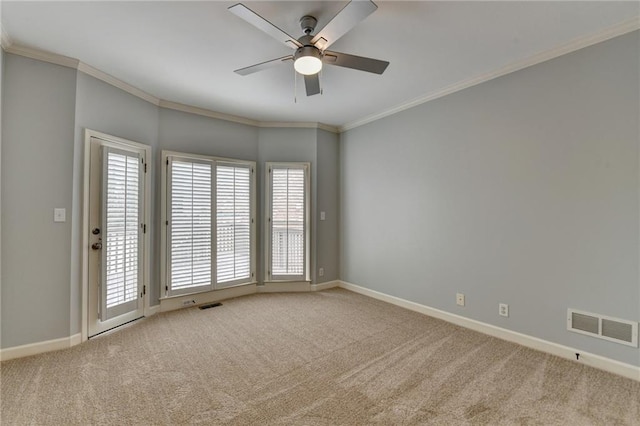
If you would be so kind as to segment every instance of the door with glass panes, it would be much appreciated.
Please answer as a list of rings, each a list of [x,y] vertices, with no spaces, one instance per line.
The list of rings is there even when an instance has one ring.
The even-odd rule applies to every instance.
[[[146,292],[143,273],[146,225],[143,221],[145,203],[144,190],[146,162],[146,152],[144,148],[102,139],[91,136],[90,141],[89,206],[88,249],[88,338],[141,317],[144,313],[144,300]]]

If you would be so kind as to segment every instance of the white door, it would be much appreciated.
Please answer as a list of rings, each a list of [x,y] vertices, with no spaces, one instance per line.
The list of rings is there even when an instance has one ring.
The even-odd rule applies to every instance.
[[[92,137],[90,142],[89,199],[89,220],[88,293],[88,337],[92,336],[139,318],[144,315],[144,299],[146,291],[143,278],[144,249],[146,226],[143,222],[145,200],[144,193],[146,150]]]

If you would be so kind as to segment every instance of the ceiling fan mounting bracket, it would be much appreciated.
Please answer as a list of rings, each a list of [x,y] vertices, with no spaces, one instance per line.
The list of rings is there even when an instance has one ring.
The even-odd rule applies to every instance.
[[[304,34],[309,35],[313,33],[317,24],[317,20],[315,17],[308,15],[304,15],[300,20],[300,25],[302,30]]]

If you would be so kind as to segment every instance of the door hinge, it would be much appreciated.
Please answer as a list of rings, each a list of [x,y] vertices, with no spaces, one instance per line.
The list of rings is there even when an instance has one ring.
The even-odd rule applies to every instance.
[[[167,225],[169,225],[169,221],[167,219],[165,222],[165,225],[169,226]]]
[[[147,163],[144,163],[144,173],[147,173]]]
[[[146,285],[143,285],[143,295],[146,295]]]
[[[251,171],[252,175],[254,173],[254,169],[252,166]]]
[[[166,162],[167,167],[169,164],[169,160],[167,157]]]
[[[146,224],[141,224],[141,226],[143,229],[143,233],[146,234]]]
[[[165,291],[168,292],[168,285],[165,286]]]

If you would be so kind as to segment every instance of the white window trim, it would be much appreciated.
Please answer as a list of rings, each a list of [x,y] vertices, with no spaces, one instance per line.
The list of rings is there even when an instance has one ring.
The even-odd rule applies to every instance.
[[[163,150],[161,154],[161,167],[162,171],[161,182],[161,249],[161,257],[160,261],[161,273],[161,279],[160,300],[169,299],[194,294],[204,293],[212,291],[251,284],[256,284],[256,186],[256,162],[229,158],[186,153],[182,152]],[[209,162],[214,166],[212,173],[212,280],[211,286],[170,291],[169,284],[168,262],[169,250],[168,220],[169,222],[168,205],[169,175],[168,162],[170,157],[173,158],[199,162]],[[245,165],[251,168],[251,189],[250,193],[251,215],[251,238],[250,249],[251,275],[249,280],[242,280],[227,282],[217,285],[216,280],[217,275],[216,266],[216,212],[215,207],[216,203],[215,166],[219,163],[225,165]]]
[[[264,283],[277,282],[302,282],[306,283],[311,282],[310,274],[311,244],[311,222],[310,218],[311,210],[311,175],[310,170],[311,164],[308,162],[265,162],[265,181],[264,202],[265,206],[264,215]],[[271,179],[270,172],[273,167],[290,168],[294,168],[303,169],[305,173],[305,235],[305,263],[302,281],[299,276],[295,276],[290,279],[273,279],[270,271],[271,267],[272,244],[271,243]]]

